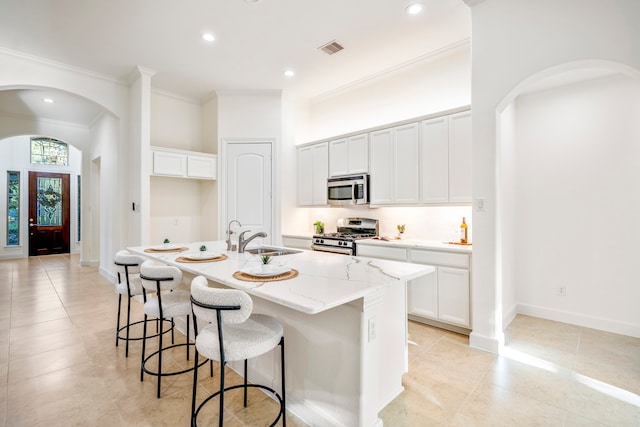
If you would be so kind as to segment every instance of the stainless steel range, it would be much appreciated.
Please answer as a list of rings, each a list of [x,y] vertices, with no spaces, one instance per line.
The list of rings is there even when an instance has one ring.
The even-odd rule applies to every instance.
[[[330,233],[314,235],[312,247],[313,250],[351,255],[356,255],[356,240],[366,238],[374,237],[378,235],[378,220],[365,218],[342,218],[337,221],[337,233]]]

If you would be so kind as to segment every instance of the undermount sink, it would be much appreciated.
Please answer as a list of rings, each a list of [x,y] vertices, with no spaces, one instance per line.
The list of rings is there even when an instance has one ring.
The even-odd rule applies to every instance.
[[[300,253],[303,251],[298,250],[278,248],[274,247],[261,246],[257,247],[249,248],[245,249],[245,252],[253,254],[260,255],[278,256],[292,254]]]

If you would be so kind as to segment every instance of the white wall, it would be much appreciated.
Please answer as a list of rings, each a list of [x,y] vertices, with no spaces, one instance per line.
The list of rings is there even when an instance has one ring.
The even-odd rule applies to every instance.
[[[284,146],[283,137],[283,96],[281,91],[261,91],[233,92],[218,92],[218,107],[219,159],[225,159],[224,144],[234,141],[275,141],[271,151],[274,155],[273,162],[273,186],[272,201],[275,213],[272,220],[273,226],[269,240],[281,234],[281,215],[280,206],[282,194],[281,190],[283,176],[278,172],[284,156],[282,152]],[[224,161],[219,161],[218,176],[219,210],[219,217],[218,236],[224,236],[228,221],[232,219],[226,217],[226,204],[225,179],[226,167]]]
[[[637,74],[640,69],[640,51],[634,43],[640,39],[640,28],[631,17],[640,16],[640,3],[636,0],[540,0],[533,2],[525,0],[467,0],[472,5],[472,44],[473,178],[473,199],[485,198],[485,212],[474,210],[473,303],[473,330],[470,341],[471,345],[497,352],[504,339],[501,307],[502,297],[498,291],[498,283],[502,280],[497,277],[501,263],[497,240],[502,226],[499,220],[497,193],[498,146],[497,115],[512,102],[527,82],[546,70],[563,70],[578,62],[591,65],[606,63],[613,67]]]
[[[0,141],[0,185],[0,217],[5,219],[4,224],[6,224],[7,200],[7,171],[20,171],[20,245],[16,247],[12,246],[6,246],[7,231],[6,226],[0,226],[0,258],[16,258],[29,256],[29,239],[29,181],[28,176],[30,171],[62,173],[70,175],[70,253],[77,253],[80,249],[77,230],[77,176],[81,175],[82,161],[82,153],[73,146],[69,146],[69,166],[58,166],[36,165],[30,163],[30,136],[15,136]]]
[[[167,238],[174,242],[203,241],[216,238],[217,226],[217,204],[216,185],[215,181],[160,177],[151,177],[150,184],[149,243],[158,243]],[[172,94],[154,91],[151,95],[151,145],[176,149],[200,152],[215,153],[218,145],[211,143],[216,139],[217,125],[217,100],[202,105],[199,101],[178,97]]]
[[[314,102],[310,103],[310,131],[308,140],[299,140],[298,144],[382,125],[471,104],[470,78],[471,74],[470,49],[468,44],[462,44],[460,47],[390,76]]]
[[[514,169],[518,200],[516,215],[518,227],[515,241],[516,287],[518,311],[592,327],[640,336],[640,290],[637,277],[637,243],[640,239],[640,228],[634,226],[635,219],[640,217],[640,195],[634,184],[640,181],[640,81],[625,76],[615,75],[521,96],[516,99],[516,164]],[[557,287],[566,287],[567,297],[556,296]]]

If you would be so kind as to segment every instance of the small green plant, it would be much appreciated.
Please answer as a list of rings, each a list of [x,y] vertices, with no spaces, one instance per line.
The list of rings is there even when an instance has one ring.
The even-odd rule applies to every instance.
[[[324,223],[320,221],[316,221],[313,225],[314,225],[316,234],[320,234],[324,232],[324,228],[325,224]]]
[[[200,246],[199,250],[202,252],[204,252],[208,249],[207,248],[205,245],[201,245],[203,246]]]
[[[269,255],[265,255],[261,257],[262,264],[266,265],[270,263],[272,259],[271,258]]]
[[[165,244],[169,244],[170,242],[171,241],[167,238],[165,238],[163,242]]]
[[[401,224],[403,225],[397,225],[397,229],[399,233],[403,233],[405,232],[406,224]]]

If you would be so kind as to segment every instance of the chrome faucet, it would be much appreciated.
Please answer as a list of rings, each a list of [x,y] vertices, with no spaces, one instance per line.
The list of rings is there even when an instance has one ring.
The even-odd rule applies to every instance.
[[[234,222],[238,224],[239,227],[242,227],[241,223],[237,220],[233,219],[235,220],[230,221],[226,232],[226,237],[227,251],[234,250],[236,250],[235,249],[232,244],[231,240],[231,236],[233,233],[233,231],[231,231],[231,226]]]
[[[246,245],[252,240],[258,237],[262,237],[266,239],[267,235],[265,232],[258,232],[250,236],[245,240],[244,238],[244,234],[252,230],[246,230],[239,234],[238,247],[238,253],[244,253]]]

